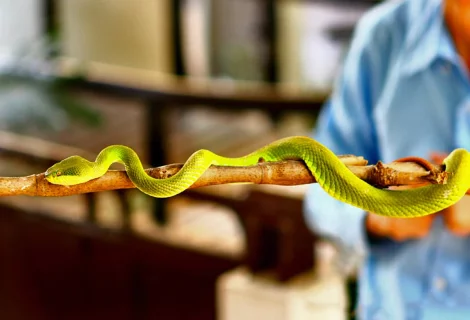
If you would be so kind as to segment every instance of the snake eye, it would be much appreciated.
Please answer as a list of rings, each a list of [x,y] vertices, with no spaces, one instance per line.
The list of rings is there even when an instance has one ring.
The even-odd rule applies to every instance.
[[[56,173],[55,171],[55,176],[57,177],[62,175],[62,172],[61,171],[57,171]]]

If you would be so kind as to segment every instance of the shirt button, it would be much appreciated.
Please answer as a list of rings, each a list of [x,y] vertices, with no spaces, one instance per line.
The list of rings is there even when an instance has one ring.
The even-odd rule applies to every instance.
[[[442,277],[438,277],[434,279],[433,284],[434,288],[439,292],[441,292],[445,289],[447,285],[447,281],[443,278]]]

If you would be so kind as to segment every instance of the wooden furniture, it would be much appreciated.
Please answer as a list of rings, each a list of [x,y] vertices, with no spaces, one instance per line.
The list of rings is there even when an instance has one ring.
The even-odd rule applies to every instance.
[[[239,264],[237,260],[178,247],[127,232],[107,230],[87,221],[79,223],[56,219],[45,213],[32,211],[26,212],[8,206],[0,205],[0,310],[0,318],[5,319],[199,319],[215,319],[215,284],[219,275]]]

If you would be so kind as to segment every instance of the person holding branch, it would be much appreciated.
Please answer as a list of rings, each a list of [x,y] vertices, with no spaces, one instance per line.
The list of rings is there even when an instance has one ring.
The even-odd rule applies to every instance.
[[[369,10],[357,24],[349,50],[331,96],[322,110],[313,137],[338,154],[362,155],[373,164],[379,160],[386,162],[409,156],[417,156],[438,163],[450,152],[456,148],[470,149],[470,0],[402,0],[384,2]],[[316,233],[335,238],[345,249],[364,255],[364,262],[359,271],[359,298],[357,309],[359,319],[454,319],[470,319],[470,213],[458,205],[434,214],[418,218],[391,218],[364,211],[331,198],[317,185],[311,185],[305,199],[305,213],[308,224]]]

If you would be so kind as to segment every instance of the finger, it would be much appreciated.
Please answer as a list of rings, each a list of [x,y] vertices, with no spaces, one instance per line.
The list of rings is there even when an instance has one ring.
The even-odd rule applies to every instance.
[[[466,236],[470,235],[470,215],[469,215],[465,205],[463,207],[459,205],[454,205],[441,211],[443,215],[446,228],[454,234],[460,236]]]
[[[373,234],[380,236],[388,236],[391,231],[389,218],[372,213],[369,213],[366,218],[366,226],[367,230]]]
[[[432,215],[416,218],[397,218],[385,217],[371,213],[367,216],[366,224],[367,230],[373,234],[376,235],[390,238],[397,241],[404,241],[404,240],[421,238],[425,237],[429,233],[434,217]]]
[[[453,228],[448,230],[454,235],[460,237],[465,237],[470,235],[470,230],[466,229]]]
[[[393,236],[397,239],[418,239],[427,236],[431,228],[433,217],[431,216],[423,216],[425,217],[413,218],[398,218],[394,220],[392,225],[393,231],[392,230]]]
[[[453,234],[459,236],[466,236],[470,235],[470,226],[466,225],[462,225],[457,223],[451,223],[453,222],[449,223],[446,223],[446,226],[449,231]]]
[[[445,219],[445,224],[448,230],[454,234],[460,236],[465,236],[470,235],[470,222],[466,219],[462,221],[457,218],[453,217],[448,218],[447,216]]]

